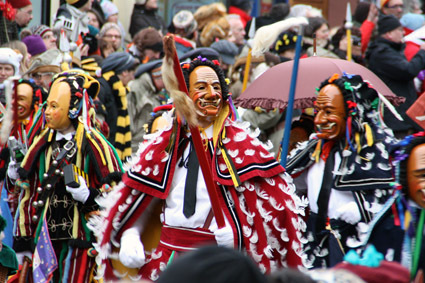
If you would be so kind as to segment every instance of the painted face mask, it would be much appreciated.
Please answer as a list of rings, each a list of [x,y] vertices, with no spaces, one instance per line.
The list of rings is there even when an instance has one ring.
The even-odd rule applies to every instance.
[[[409,198],[423,208],[425,208],[425,144],[420,144],[413,148],[409,156],[407,164],[407,178],[408,190]]]
[[[197,110],[198,118],[200,126],[205,127],[211,124],[218,116],[223,106],[222,92],[219,78],[213,69],[207,66],[199,66],[190,73],[189,80],[189,94],[194,103]]]
[[[69,128],[71,124],[71,121],[68,116],[71,94],[71,90],[68,83],[60,81],[56,81],[52,84],[47,101],[47,107],[45,112],[47,127],[60,131],[63,131]]]
[[[323,87],[320,91],[316,102],[315,109],[317,113],[314,120],[314,123],[319,133],[317,134],[318,138],[322,139],[331,140],[337,140],[343,137],[345,133],[346,114],[343,95],[337,86],[331,84]]]
[[[33,94],[33,89],[30,85],[25,83],[22,83],[17,86],[17,91],[18,101],[17,100],[18,107],[18,118],[20,121],[24,120],[28,118],[32,110]]]

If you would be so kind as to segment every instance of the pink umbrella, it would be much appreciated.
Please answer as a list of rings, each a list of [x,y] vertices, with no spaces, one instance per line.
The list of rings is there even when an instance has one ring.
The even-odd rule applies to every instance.
[[[396,106],[405,101],[405,98],[396,96],[386,84],[371,71],[365,67],[359,64],[345,60],[312,56],[299,61],[298,77],[297,82],[294,104],[294,108],[303,108],[312,107],[313,103],[316,99],[316,89],[320,86],[321,82],[330,77],[335,73],[341,74],[345,73],[357,75],[361,75],[363,79],[367,81],[380,93]],[[264,73],[253,82],[248,87],[235,101],[235,105],[246,108],[254,108],[258,106],[262,108],[271,110],[277,108],[282,110],[287,107],[291,80],[291,76],[293,65],[293,61],[289,61],[277,65],[271,68]]]

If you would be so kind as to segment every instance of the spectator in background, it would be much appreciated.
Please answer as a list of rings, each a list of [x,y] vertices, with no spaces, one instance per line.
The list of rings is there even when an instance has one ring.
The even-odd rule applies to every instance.
[[[347,59],[347,43],[346,30],[344,26],[341,26],[336,32],[331,39],[333,49],[332,52],[342,59]],[[361,49],[361,33],[359,28],[353,26],[351,30],[352,48],[351,50],[352,54],[352,59],[357,63],[364,65],[363,55]]]
[[[152,113],[155,107],[168,103],[169,96],[166,91],[162,78],[162,60],[156,60],[140,65],[137,69],[135,75],[136,78],[129,83],[130,91],[127,95],[128,105],[128,110],[130,121],[132,138],[131,142],[132,152],[136,153],[139,147],[139,143],[143,141],[143,135],[150,133],[145,130],[145,126],[149,121]]]
[[[22,55],[22,58],[19,63],[19,72],[20,74],[24,74],[27,70],[30,64],[31,59],[31,55],[28,52],[26,45],[22,41],[18,40],[13,40],[6,43],[1,46],[3,47],[7,47]]]
[[[381,0],[381,10],[382,14],[387,15],[393,15],[398,19],[400,20],[403,14],[404,9],[404,5],[403,0]]]
[[[208,5],[204,5],[198,8],[194,15],[198,25],[198,30],[200,34],[199,39],[199,46],[205,47],[209,47],[214,41],[222,39],[226,39],[230,30],[230,26],[228,21],[226,18],[226,7],[221,3],[213,3]]]
[[[290,11],[290,5],[287,3],[277,3],[272,5],[270,9],[269,13],[263,16],[256,17],[255,24],[255,30],[258,30],[260,27],[272,24],[279,21],[283,20],[289,15]],[[252,20],[249,20],[246,25],[245,28],[246,34],[248,34]]]
[[[305,29],[305,36],[303,39],[303,47],[306,52],[308,56],[312,56],[314,52],[314,46],[313,38],[316,37],[316,55],[323,57],[340,58],[334,54],[330,50],[330,31],[328,23],[323,17],[311,17],[307,19],[309,23]]]
[[[40,35],[43,40],[46,47],[46,49],[57,49],[57,37],[49,27],[45,25],[37,25],[30,28],[30,29],[33,35]]]
[[[121,43],[122,41],[122,37],[121,30],[117,24],[109,22],[109,23],[104,24],[102,28],[99,33],[98,39],[99,45],[100,55],[104,58],[108,57],[111,54],[118,51],[122,51]]]
[[[292,31],[288,30],[283,32],[282,32],[275,43],[274,47],[273,52],[278,54],[281,62],[287,62],[285,61],[293,60],[295,56],[295,50],[296,46],[297,34]]]
[[[163,19],[157,14],[158,8],[157,0],[136,0],[134,6],[131,18],[129,31],[132,37],[132,38],[141,30],[148,27],[152,27],[156,29],[162,33],[162,35],[166,35],[166,26]]]
[[[22,41],[27,47],[28,52],[31,56],[35,56],[44,52],[47,50],[43,40],[39,35],[29,35],[22,39]]]
[[[143,63],[147,63],[147,62],[161,58],[161,55],[163,51],[163,46],[162,37],[160,33],[155,29],[150,27],[142,30],[138,32],[135,36],[133,40],[133,45],[129,46],[129,51]]]
[[[31,64],[28,70],[25,75],[26,75],[30,78],[34,79],[35,83],[39,86],[43,88],[44,90],[48,91],[54,75],[61,72],[60,63],[61,65],[61,52],[57,49],[50,49],[32,59]]]
[[[300,4],[296,4],[298,5],[291,6],[289,17],[297,17],[301,16],[309,18],[312,17],[322,17],[322,15],[321,10],[318,9],[313,7],[310,5]]]
[[[103,15],[100,14],[99,11],[95,10],[96,9],[92,9],[88,11],[87,14],[89,18],[89,22],[88,24],[100,31],[101,27],[102,27],[105,21]]]
[[[238,47],[233,43],[227,40],[219,40],[221,41],[214,42],[210,47],[215,50],[220,54],[220,66],[223,71],[224,72],[226,77],[228,76],[228,72],[230,67],[231,66],[235,63],[235,59],[238,54],[239,54]]]
[[[235,14],[239,15],[243,25],[244,29],[247,23],[247,22],[251,20],[251,14],[253,2],[250,0],[230,0],[230,5],[228,10],[228,14]]]
[[[32,20],[33,16],[33,9],[32,4],[30,0],[10,0],[8,1],[16,11],[15,17],[15,21],[18,27],[18,33],[24,28],[28,26],[29,22]]]
[[[118,15],[119,17],[119,11],[116,5],[110,1],[109,0],[105,0],[101,2],[101,6],[104,14],[105,16],[106,22],[111,22],[117,24],[120,28],[122,38],[121,42],[121,46],[124,47],[125,46],[124,41],[126,34],[125,30],[122,24],[119,20]]]
[[[66,3],[60,6],[57,12],[53,25],[54,29],[58,30],[62,28],[67,32],[68,39],[72,42],[77,42],[80,38],[82,32],[84,34],[89,33],[89,26],[88,28],[89,18],[87,13],[92,7],[92,0],[66,0]]]
[[[17,53],[13,50],[9,48],[3,47],[1,48],[0,49],[0,84],[4,84],[2,83],[8,78],[12,76],[19,76],[20,74],[19,70],[20,60],[22,59],[22,55]]]
[[[124,52],[115,52],[104,59],[101,65],[102,71],[102,77],[98,79],[100,86],[99,99],[105,107],[106,111],[98,114],[104,115],[104,119],[108,125],[110,130],[108,139],[115,148],[118,154],[119,158],[123,161],[131,155],[131,142],[130,119],[128,113],[128,104],[126,96],[129,91],[127,87],[128,83],[134,79],[135,70],[139,62],[131,54]]]
[[[197,26],[198,28],[197,22],[194,17],[191,11],[185,10],[181,10],[174,16],[169,28],[169,32],[175,34],[174,41],[175,39],[176,49],[179,57],[185,53],[195,48],[196,48],[196,42],[198,35]]]
[[[406,97],[405,102],[395,108],[405,121],[400,121],[387,109],[385,109],[384,118],[385,123],[394,131],[394,135],[398,138],[402,138],[420,129],[415,122],[406,115],[406,111],[412,104],[416,100],[417,96],[413,80],[423,68],[425,70],[425,44],[421,45],[420,49],[410,62],[406,58],[402,51],[404,47],[404,32],[400,22],[394,15],[383,15],[378,22],[378,31],[379,35],[377,39],[371,43],[366,53],[366,59],[368,62],[368,66],[397,96]]]
[[[244,27],[244,25],[240,16],[235,14],[229,14],[227,17],[228,22],[230,26],[230,31],[228,35],[227,40],[234,43],[235,44],[240,48],[244,47],[245,42],[245,38],[244,40],[246,33]]]

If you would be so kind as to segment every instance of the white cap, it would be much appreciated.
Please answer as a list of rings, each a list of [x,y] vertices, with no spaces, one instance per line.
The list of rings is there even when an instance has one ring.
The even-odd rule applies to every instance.
[[[14,70],[14,76],[20,76],[19,72],[20,62],[22,60],[23,56],[10,48],[0,48],[0,64],[9,64],[13,66]]]

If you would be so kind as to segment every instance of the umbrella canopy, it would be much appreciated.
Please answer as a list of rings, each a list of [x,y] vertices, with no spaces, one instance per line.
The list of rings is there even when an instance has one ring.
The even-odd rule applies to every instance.
[[[383,95],[395,105],[402,103],[406,99],[397,96],[390,90],[388,86],[371,71],[365,67],[359,64],[345,60],[313,56],[299,60],[298,76],[295,95],[294,108],[303,108],[312,107],[313,103],[316,99],[316,88],[320,86],[321,82],[330,77],[335,73],[341,74],[345,73],[350,74],[360,75],[364,80],[369,82],[377,91]],[[258,106],[269,110],[277,108],[282,110],[287,107],[290,87],[293,64],[293,60],[276,65],[265,72],[259,77],[234,101],[235,105],[245,108],[254,108]]]

